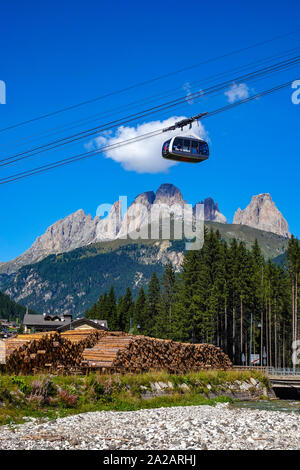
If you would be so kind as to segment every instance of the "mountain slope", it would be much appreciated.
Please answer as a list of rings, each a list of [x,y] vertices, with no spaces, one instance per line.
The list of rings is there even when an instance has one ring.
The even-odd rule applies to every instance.
[[[30,248],[24,253],[10,262],[0,264],[0,273],[13,273],[23,266],[37,262],[52,254],[57,254],[73,250],[77,248],[102,241],[112,240],[126,237],[128,233],[139,230],[142,226],[146,227],[150,223],[152,211],[158,216],[162,214],[166,217],[171,211],[181,218],[185,201],[180,190],[172,184],[165,183],[160,186],[156,192],[150,191],[138,194],[122,218],[121,199],[110,206],[106,204],[99,206],[100,215],[93,218],[81,209],[56,222],[49,227],[43,235],[39,236]],[[203,201],[205,219],[226,223],[226,219],[219,210],[218,206],[210,197]],[[101,212],[109,211],[108,217],[102,218]]]
[[[116,249],[105,247],[100,243],[59,255],[52,255],[37,263],[23,267],[15,274],[5,277],[5,284],[6,292],[21,303],[25,302],[39,311],[49,313],[68,312],[74,315],[81,314],[94,303],[102,292],[114,285],[118,297],[130,284],[135,294],[142,285],[147,285],[153,272],[156,271],[158,275],[162,275],[164,263],[170,259],[174,260],[177,256],[176,250],[171,250],[169,241],[163,241],[158,243],[121,245]],[[181,262],[181,256],[179,252],[178,257]]]
[[[2,292],[0,292],[0,319],[6,319],[10,321],[14,321],[18,318],[20,320],[22,320],[26,312],[26,307],[23,306],[10,299],[10,297]],[[29,309],[29,313],[33,314],[37,312],[30,310]]]
[[[82,315],[98,298],[102,293],[114,285],[117,296],[124,293],[127,286],[131,287],[135,295],[141,286],[147,286],[151,276],[155,270],[160,277],[167,261],[171,261],[178,270],[182,262],[185,245],[184,241],[154,240],[135,241],[131,240],[115,240],[90,245],[62,254],[49,256],[40,262],[23,267],[16,273],[0,276],[0,288],[17,301],[26,304],[40,312],[51,313],[58,313],[69,312],[75,315]],[[219,231],[223,239],[229,241],[233,238],[242,240],[249,249],[257,238],[265,257],[275,258],[284,253],[287,247],[288,239],[270,233],[244,226],[206,222],[207,227]]]
[[[214,222],[206,222],[205,225],[219,231],[222,238],[228,242],[234,238],[245,243],[246,246],[249,250],[253,245],[256,239],[257,239],[263,255],[266,259],[270,258],[272,259],[282,254],[286,251],[288,244],[288,238],[269,232],[243,225],[231,224],[225,224]]]
[[[21,267],[42,260],[50,254],[55,254],[70,251],[75,249],[98,241],[114,239],[119,229],[119,224],[117,220],[117,216],[119,209],[119,203],[117,202],[112,207],[108,217],[102,220],[97,215],[94,219],[88,215],[81,209],[48,227],[45,233],[36,239],[32,246],[24,253],[10,262],[0,264],[0,273],[10,273],[15,272]]]

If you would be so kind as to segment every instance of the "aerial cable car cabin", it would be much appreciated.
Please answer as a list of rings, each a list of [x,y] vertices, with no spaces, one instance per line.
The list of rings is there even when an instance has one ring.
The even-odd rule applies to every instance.
[[[208,145],[206,141],[195,136],[176,136],[164,142],[162,149],[162,157],[166,159],[178,161],[194,163],[198,163],[207,160],[209,157],[209,149]]]

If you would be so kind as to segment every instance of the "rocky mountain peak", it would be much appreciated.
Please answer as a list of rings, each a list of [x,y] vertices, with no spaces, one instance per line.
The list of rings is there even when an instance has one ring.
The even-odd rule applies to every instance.
[[[281,212],[278,210],[269,193],[261,193],[261,194],[253,196],[249,205],[244,210],[238,209],[234,216],[233,223],[245,225],[270,232],[286,237],[290,237],[289,227]]]
[[[59,220],[50,226],[42,236],[38,237],[31,248],[38,248],[46,251],[50,250],[54,253],[65,251],[69,249],[73,249],[74,244],[80,246],[81,242],[91,235],[91,232],[94,233],[94,228],[100,219],[93,220],[91,216],[86,214],[81,208],[79,210]]]
[[[165,184],[161,184],[156,193],[156,196],[154,202],[156,204],[162,204],[162,203],[170,205],[177,203],[182,204],[185,202],[182,195],[181,191],[175,185],[167,183],[163,183]]]
[[[2,268],[2,271],[8,273],[16,271],[21,267],[41,260],[50,254],[56,254],[69,251],[79,247],[87,245],[96,241],[97,226],[100,222],[100,217],[93,218],[85,213],[81,208],[75,212],[49,226],[44,234],[38,237],[30,248],[21,255],[10,262],[6,263]]]
[[[144,192],[135,197],[135,198],[132,204],[143,204],[148,207],[152,205],[155,199],[155,193],[152,191],[146,191],[148,192]]]
[[[112,206],[107,217],[99,220],[99,223],[96,223],[96,237],[95,241],[111,240],[115,238],[119,232],[121,227],[122,222],[121,209],[121,203],[118,199]],[[96,218],[93,220],[96,221]]]
[[[217,203],[214,202],[213,198],[209,197],[205,199],[203,200],[205,201],[201,201],[200,204],[204,204],[204,220],[217,222],[222,223],[227,223],[227,219],[226,218],[220,211]],[[193,208],[193,212],[195,215],[196,209],[196,204]]]
[[[153,191],[147,191],[149,192],[144,192],[135,197],[133,203],[129,207],[125,215],[120,227],[119,233],[117,234],[117,238],[126,238],[128,234],[137,231],[139,231],[142,226],[148,226],[149,222],[149,214],[153,203],[155,198],[155,195]]]

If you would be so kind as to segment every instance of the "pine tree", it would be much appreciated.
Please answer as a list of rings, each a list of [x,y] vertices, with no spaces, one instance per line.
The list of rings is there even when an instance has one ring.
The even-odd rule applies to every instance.
[[[106,292],[100,296],[98,300],[89,310],[85,312],[85,317],[87,318],[100,320],[107,319],[108,321],[107,314],[108,316],[107,305],[107,300],[108,296]]]
[[[117,314],[117,310],[116,299],[115,295],[114,288],[115,287],[111,286],[109,293],[104,300],[103,305],[104,303],[104,315],[105,315],[108,322],[109,328],[112,331],[118,330],[119,328]]]
[[[238,357],[237,352],[237,313],[239,305],[239,269],[238,244],[235,238],[231,242],[228,255],[229,255],[229,297],[231,316],[231,336],[230,334],[231,351],[230,356],[234,363]],[[240,360],[237,361],[240,362]]]
[[[172,333],[174,330],[174,316],[173,307],[175,291],[174,292],[176,279],[174,269],[171,263],[168,263],[165,268],[161,283],[162,286],[161,291],[160,302],[159,309],[155,324],[154,332],[156,337],[172,339]]]
[[[211,230],[210,232],[206,234],[205,241],[203,248],[203,260],[208,279],[206,307],[206,311],[202,319],[204,333],[203,338],[207,342],[214,342],[218,345],[220,345],[221,322],[221,311],[223,310],[224,268],[224,263],[221,238],[220,237],[220,232]]]
[[[143,288],[144,287],[141,287],[137,299],[135,303],[134,312],[133,314],[134,326],[137,332],[144,334],[145,332],[146,321],[147,315],[147,300],[145,292]]]
[[[154,272],[151,277],[149,284],[147,296],[147,314],[145,326],[145,334],[152,337],[155,333],[155,329],[157,318],[159,313],[161,297],[160,296],[160,283],[156,273]]]
[[[250,252],[245,247],[244,243],[240,242],[238,251],[239,275],[238,273],[239,285],[239,306],[240,326],[240,330],[239,334],[240,338],[240,345],[239,349],[240,353],[240,357],[244,354],[247,359],[250,353],[248,350],[248,337],[250,334],[250,320],[252,312],[251,305],[251,294],[253,290],[252,285],[253,276],[252,275],[252,261]]]
[[[253,343],[254,352],[260,352],[261,364],[262,364],[263,353],[263,349],[264,341],[263,343],[264,333],[264,305],[265,291],[264,287],[265,281],[265,261],[262,255],[260,247],[256,238],[254,245],[251,250],[252,270],[252,284],[253,288],[252,293],[252,307],[254,320]]]
[[[287,253],[287,257],[288,267],[290,278],[291,287],[292,309],[292,340],[293,342],[297,340],[299,336],[298,326],[299,322],[298,315],[298,308],[299,298],[298,291],[299,287],[300,269],[300,247],[298,239],[297,239],[292,236],[289,241]]]
[[[177,329],[175,333],[175,339],[182,341],[189,341],[194,342],[201,341],[205,332],[202,321],[205,314],[206,300],[206,294],[205,287],[208,282],[206,267],[203,262],[203,254],[202,250],[194,251],[190,250],[184,256],[182,276],[175,309]]]
[[[124,296],[122,296],[119,298],[117,310],[118,328],[122,331],[129,332],[133,325],[134,303],[132,297],[131,289],[128,287]]]

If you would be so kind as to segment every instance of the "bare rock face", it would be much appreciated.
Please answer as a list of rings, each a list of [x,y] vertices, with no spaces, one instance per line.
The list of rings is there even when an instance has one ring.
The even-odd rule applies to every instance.
[[[127,234],[130,234],[130,237],[134,238],[134,233],[141,238],[148,238],[148,227],[151,222],[158,224],[160,218],[167,219],[172,213],[175,216],[182,217],[182,209],[186,201],[183,200],[182,192],[174,185],[165,183],[161,185],[155,194],[153,191],[145,192],[137,196],[134,201],[128,209],[124,217],[120,231],[118,234],[117,238],[126,238]]]
[[[199,204],[204,204],[204,220],[208,221],[212,221],[226,224],[227,220],[225,216],[220,212],[218,205],[218,203],[215,203],[213,199],[209,197],[200,202]],[[195,214],[196,210],[196,204],[193,209],[193,213]]]
[[[135,232],[139,230],[143,226],[147,227],[149,223],[149,216],[152,205],[155,198],[155,194],[153,191],[149,191],[140,194],[135,198],[133,202],[129,207],[125,215],[118,233],[116,238],[126,238],[127,234]]]
[[[37,239],[30,249],[33,256],[37,259],[39,252],[57,253],[67,251],[82,246],[83,243],[88,244],[95,240],[97,226],[100,221],[99,216],[94,219],[89,215],[86,215],[84,211],[81,209],[76,212],[57,222],[48,228],[45,233]]]
[[[22,266],[40,261],[51,254],[56,254],[70,251],[77,248],[101,241],[112,240],[116,238],[121,226],[121,211],[120,202],[116,201],[113,205],[107,217],[103,219],[97,216],[93,219],[90,214],[88,215],[81,209],[58,221],[49,227],[43,235],[39,236],[30,248],[24,253],[10,262],[4,263],[0,266],[0,271],[8,274],[16,271]]]
[[[175,186],[172,184],[167,183],[160,185],[156,193],[156,198],[155,196],[154,204],[166,204],[170,206],[174,204],[178,204],[181,205],[185,202],[182,195],[181,191]]]
[[[287,222],[272,200],[270,194],[266,193],[253,196],[249,205],[244,210],[238,209],[234,216],[233,223],[245,225],[286,237],[290,237],[289,227]]]
[[[187,203],[183,198],[181,191],[177,187],[172,184],[165,183],[158,188],[152,209],[152,216],[154,220],[158,223],[159,218],[169,218],[171,214],[175,217],[182,217],[183,213],[183,207]]]
[[[90,215],[86,215],[84,211],[81,209],[58,221],[49,227],[43,235],[39,236],[30,248],[24,253],[9,263],[5,263],[5,272],[9,273],[17,270],[22,266],[36,262],[41,260],[50,254],[55,254],[69,251],[96,241],[97,237],[97,227],[100,221],[99,217],[92,218]]]
[[[100,219],[97,221],[95,241],[99,242],[100,241],[111,240],[115,239],[119,232],[121,227],[122,222],[121,209],[121,201],[116,201],[113,205],[107,217],[103,219]],[[96,221],[97,217],[94,220]]]

